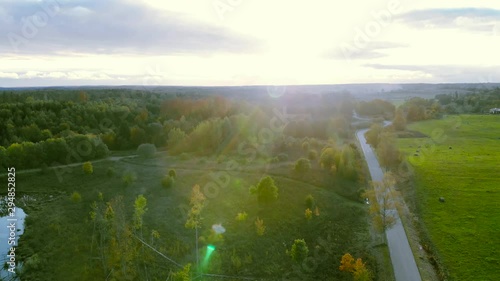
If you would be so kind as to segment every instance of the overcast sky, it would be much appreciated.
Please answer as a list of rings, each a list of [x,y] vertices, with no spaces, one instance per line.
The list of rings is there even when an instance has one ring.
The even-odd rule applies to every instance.
[[[0,87],[24,86],[77,85],[227,85],[368,83],[379,82],[387,83],[500,82],[500,1],[423,0],[343,1],[321,0],[309,1],[299,0],[0,0]]]

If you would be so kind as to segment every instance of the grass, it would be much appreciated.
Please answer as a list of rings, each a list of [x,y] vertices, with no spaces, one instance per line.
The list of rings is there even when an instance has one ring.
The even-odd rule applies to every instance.
[[[203,220],[199,235],[208,240],[212,224],[222,224],[226,229],[223,242],[218,242],[207,271],[211,273],[250,276],[275,280],[287,272],[301,280],[324,280],[331,278],[338,280],[349,280],[353,278],[338,271],[341,256],[347,252],[362,258],[375,271],[378,264],[371,254],[365,205],[338,195],[334,189],[325,187],[321,180],[321,171],[316,167],[306,176],[292,175],[290,165],[266,165],[262,164],[240,165],[241,169],[227,171],[227,164],[208,158],[202,166],[197,159],[181,160],[177,157],[156,157],[152,159],[126,159],[122,161],[105,161],[94,163],[94,174],[85,176],[80,166],[70,167],[60,183],[53,171],[43,175],[37,173],[21,174],[16,179],[18,194],[31,194],[37,201],[26,208],[27,213],[25,234],[20,238],[19,257],[26,258],[38,253],[40,263],[36,270],[25,276],[24,280],[87,280],[106,279],[96,259],[95,249],[91,252],[92,225],[89,221],[90,206],[102,191],[105,202],[121,194],[128,217],[132,216],[134,199],[141,193],[146,197],[148,210],[144,216],[145,238],[153,229],[161,233],[156,245],[158,249],[182,264],[195,263],[194,231],[184,227],[185,219],[182,213],[188,205],[192,185],[199,184],[202,189],[209,182],[217,182],[214,178],[227,176],[229,183],[207,199],[203,214]],[[264,174],[271,174],[279,188],[279,200],[268,206],[258,206],[255,196],[249,194],[249,186],[257,183]],[[286,253],[295,239],[305,239],[309,247],[311,272],[293,263]],[[308,221],[304,218],[305,198],[309,194],[313,195],[321,214]],[[177,176],[173,188],[161,187],[161,178],[172,168],[176,170]],[[138,179],[127,186],[122,183],[122,176],[125,171],[134,171]],[[254,223],[257,217],[264,220],[266,231],[263,236],[257,236]],[[158,257],[159,270],[165,271],[164,281],[171,266]],[[241,212],[246,212],[249,218],[243,222],[237,222],[236,215]],[[81,201],[75,203],[70,197],[73,192],[81,193]],[[208,243],[200,242],[200,255],[202,259]],[[107,171],[110,166],[117,172],[112,176],[108,176]]]
[[[427,134],[428,138],[409,138],[399,139],[399,146],[414,169],[418,210],[433,243],[452,280],[496,280],[500,274],[500,176],[499,172],[500,162],[500,116],[463,115],[461,116],[449,116],[440,120],[432,120],[409,124],[408,129]],[[438,202],[440,197],[445,197],[445,203]]]

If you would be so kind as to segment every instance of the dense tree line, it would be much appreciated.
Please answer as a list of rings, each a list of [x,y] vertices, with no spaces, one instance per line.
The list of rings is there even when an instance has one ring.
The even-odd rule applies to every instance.
[[[492,108],[500,108],[500,88],[495,88],[493,89],[489,89],[477,90],[471,93],[459,94],[440,94],[436,95],[436,98],[443,107],[445,112],[449,114],[472,113],[486,113]]]

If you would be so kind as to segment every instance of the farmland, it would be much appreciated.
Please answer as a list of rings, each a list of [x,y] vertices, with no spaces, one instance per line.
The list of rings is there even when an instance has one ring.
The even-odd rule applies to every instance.
[[[417,138],[400,138],[397,143],[414,170],[414,178],[417,210],[442,262],[449,272],[450,277],[454,280],[495,280],[500,274],[499,246],[500,242],[500,179],[499,174],[500,152],[500,119],[496,116],[474,115],[452,115],[439,120],[431,120],[414,123],[408,126],[409,130],[417,131],[429,136]],[[444,203],[439,201],[440,196],[444,198]]]

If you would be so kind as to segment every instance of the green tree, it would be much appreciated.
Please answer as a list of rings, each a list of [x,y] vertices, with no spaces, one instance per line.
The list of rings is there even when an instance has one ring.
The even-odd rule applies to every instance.
[[[295,164],[294,169],[295,172],[300,174],[304,174],[310,171],[311,167],[311,165],[310,160],[303,158],[301,158],[297,160]]]
[[[146,143],[142,143],[144,144],[140,144],[137,149],[137,154],[143,158],[151,158],[155,155],[156,151],[156,148],[154,144]]]
[[[307,257],[309,251],[306,243],[304,239],[296,239],[293,244],[291,248],[290,255],[292,259],[293,260],[298,263],[302,263]]]
[[[377,147],[379,142],[379,136],[382,132],[383,128],[380,124],[376,123],[377,124],[373,124],[370,128],[365,134],[366,142],[372,146],[373,147]]]
[[[191,264],[187,264],[187,265],[183,267],[184,268],[174,273],[171,273],[169,278],[166,280],[179,281],[191,281],[190,272],[190,270]]]
[[[190,204],[191,208],[188,213],[188,217],[184,227],[193,229],[195,228],[199,228],[201,224],[201,212],[204,206],[204,203],[206,199],[202,192],[200,190],[200,186],[198,185],[194,185],[192,189],[191,197],[190,200]]]
[[[175,181],[174,177],[167,175],[165,175],[162,180],[161,182],[162,186],[166,188],[170,188],[174,186]]]
[[[177,175],[175,170],[174,169],[170,169],[168,172],[168,175],[173,178],[176,178]]]
[[[82,198],[80,194],[79,193],[75,191],[76,192],[73,192],[70,198],[72,202],[73,201],[75,203],[76,203],[80,202]]]
[[[93,174],[93,166],[91,162],[87,161],[88,162],[83,163],[82,168],[84,173],[88,175]]]
[[[322,168],[329,170],[336,162],[336,158],[337,152],[335,148],[331,147],[327,147],[323,149],[321,154],[320,157],[320,161]]]
[[[278,196],[278,187],[276,186],[274,181],[272,177],[268,176],[266,176],[261,179],[257,186],[257,187],[252,186],[250,189],[250,192],[257,195],[257,199],[259,203],[269,203],[274,201],[277,200]]]
[[[264,235],[266,228],[262,219],[257,218],[255,222],[256,229],[257,235],[262,236]]]

